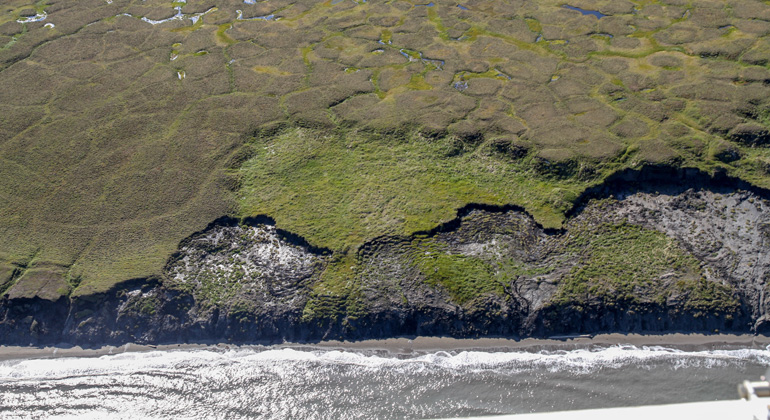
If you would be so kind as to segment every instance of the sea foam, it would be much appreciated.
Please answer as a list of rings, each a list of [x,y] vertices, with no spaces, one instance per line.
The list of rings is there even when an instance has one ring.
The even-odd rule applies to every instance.
[[[65,357],[46,359],[14,360],[0,362],[0,381],[42,378],[60,378],[117,373],[123,374],[159,371],[174,371],[208,367],[234,367],[245,368],[262,365],[274,367],[283,364],[301,364],[355,366],[367,369],[380,369],[386,367],[403,369],[427,367],[454,370],[495,370],[516,371],[542,369],[552,372],[571,371],[589,373],[598,369],[617,369],[632,365],[643,367],[651,363],[668,363],[671,368],[727,366],[740,363],[751,362],[770,366],[770,349],[743,349],[688,351],[656,346],[617,345],[608,347],[534,352],[524,351],[496,352],[470,351],[448,352],[444,351],[401,357],[337,350],[300,350],[288,348],[262,349],[239,348],[226,350],[181,350],[132,352],[96,357]]]

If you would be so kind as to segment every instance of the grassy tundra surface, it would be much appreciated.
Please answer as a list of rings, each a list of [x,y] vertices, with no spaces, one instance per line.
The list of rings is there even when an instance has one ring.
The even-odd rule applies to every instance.
[[[469,203],[510,204],[523,207],[545,227],[560,227],[578,194],[619,170],[653,164],[694,167],[709,172],[722,171],[763,187],[770,187],[770,37],[770,5],[762,1],[575,1],[568,4],[602,12],[601,18],[565,8],[562,1],[404,1],[313,1],[269,0],[250,5],[240,1],[96,0],[11,0],[0,5],[0,291],[11,298],[81,296],[104,292],[124,280],[162,276],[164,265],[181,240],[223,215],[274,217],[279,226],[337,254],[326,278],[348,278],[345,267],[359,246],[374,237],[427,230],[454,217],[457,209]],[[560,297],[589,286],[597,269],[617,251],[590,239],[587,246],[596,253]],[[465,260],[440,265],[453,272],[434,271],[436,284],[485,270],[477,262]],[[468,290],[489,291],[498,286],[486,283],[471,287],[446,285],[461,300],[468,299]],[[622,285],[627,274],[616,273]]]

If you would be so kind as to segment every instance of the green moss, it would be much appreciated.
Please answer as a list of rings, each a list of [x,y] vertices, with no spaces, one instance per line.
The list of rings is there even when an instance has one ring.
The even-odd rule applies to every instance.
[[[715,314],[732,314],[739,310],[740,304],[738,300],[731,289],[724,285],[708,281],[702,278],[698,281],[678,282],[676,291],[686,294],[687,298],[684,305],[684,309],[700,315]]]
[[[236,44],[236,41],[227,35],[226,31],[232,28],[232,23],[229,23],[220,25],[216,33],[217,40],[221,43],[228,45]]]
[[[559,226],[570,201],[574,199],[582,186],[569,179],[563,180],[542,178],[527,170],[528,161],[512,161],[498,154],[478,152],[457,154],[457,139],[450,137],[427,139],[414,132],[401,139],[352,131],[329,132],[295,128],[284,132],[275,138],[255,140],[256,155],[241,168],[242,181],[240,214],[244,216],[263,214],[274,215],[281,227],[304,236],[312,243],[342,251],[354,248],[371,238],[385,234],[405,234],[428,229],[455,216],[456,209],[470,203],[504,204],[513,202],[523,205],[546,226]],[[554,196],[554,188],[558,188],[558,197]]]
[[[580,257],[580,263],[561,282],[553,303],[560,305],[583,305],[588,298],[598,298],[608,303],[619,302],[628,304],[655,303],[663,304],[671,294],[685,294],[684,309],[700,311],[710,310],[731,313],[738,309],[738,302],[727,287],[703,279],[698,261],[678,245],[675,240],[660,232],[625,223],[602,225],[598,227],[589,227],[574,231],[567,244],[567,251]],[[676,280],[673,284],[662,280],[663,276]]]
[[[309,56],[312,51],[313,51],[313,47],[311,46],[306,46],[302,48],[301,49],[301,53],[304,64],[308,67],[312,66],[311,65],[311,62]]]
[[[307,303],[303,310],[302,318],[303,322],[317,323],[334,322],[343,318],[353,320],[365,314],[362,295],[360,280],[356,275],[358,267],[356,259],[351,255],[338,254],[330,262],[320,279],[313,287]]]
[[[392,33],[390,30],[386,29],[382,31],[380,41],[384,44],[388,44],[392,42]]]
[[[441,287],[445,289],[455,303],[462,305],[479,296],[490,293],[501,294],[503,289],[502,283],[498,281],[490,264],[476,257],[449,253],[445,247],[435,243],[418,241],[414,246],[415,250],[412,255],[413,265],[424,274],[426,283],[434,287]]]
[[[538,33],[542,32],[542,27],[540,23],[536,19],[530,18],[526,18],[525,20],[528,27],[532,32]]]
[[[430,90],[434,88],[425,81],[424,75],[420,74],[416,74],[411,76],[409,83],[406,85],[409,89],[416,90]]]
[[[634,289],[640,286],[647,286],[660,275],[669,270],[676,272],[684,272],[697,269],[697,260],[680,250],[671,239],[659,232],[645,229],[635,225],[621,224],[619,225],[605,225],[587,232],[580,232],[572,239],[570,246],[573,252],[581,254],[585,263],[575,268],[560,286],[561,299],[577,299],[588,295],[610,297],[614,295],[634,297]]]
[[[10,288],[18,275],[19,275],[20,269],[14,265],[10,264],[4,264],[0,263],[0,296],[4,295],[6,291]]]

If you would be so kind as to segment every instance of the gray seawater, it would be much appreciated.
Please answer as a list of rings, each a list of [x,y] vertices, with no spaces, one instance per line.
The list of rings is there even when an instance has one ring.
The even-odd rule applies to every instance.
[[[282,419],[407,419],[516,413],[732,399],[737,399],[736,385],[745,379],[757,380],[770,364],[770,349],[737,349],[685,351],[661,347],[638,347],[626,345],[580,349],[500,352],[462,351],[393,356],[386,353],[295,349],[260,349],[159,351],[120,354],[98,357],[12,360],[0,362],[0,418],[87,418],[228,419],[247,418]]]

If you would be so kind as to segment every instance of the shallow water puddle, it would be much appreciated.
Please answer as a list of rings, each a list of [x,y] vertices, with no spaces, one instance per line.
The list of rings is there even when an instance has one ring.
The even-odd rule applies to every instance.
[[[510,76],[507,74],[496,68],[492,69],[496,72],[496,75],[494,75],[498,78],[507,80],[511,80],[511,76]]]
[[[177,5],[173,7],[176,11],[176,14],[173,16],[165,19],[157,20],[153,20],[146,17],[142,17],[141,20],[147,23],[154,25],[160,24],[176,20],[180,20],[189,19],[194,25],[203,16],[213,11],[217,10],[217,8],[213,7],[205,11],[205,12],[189,14],[182,13],[181,6]],[[132,15],[127,13],[120,14],[124,16],[129,16],[133,17]],[[181,2],[174,2],[177,3],[183,3]]]
[[[419,61],[426,65],[430,65],[434,66],[437,70],[443,70],[443,66],[445,65],[445,61],[441,60],[432,59],[428,59],[424,58],[422,52],[416,52],[411,50],[405,49],[400,49],[399,53],[409,60],[409,62],[414,62]],[[384,53],[384,50],[375,50],[375,52],[379,51]],[[381,40],[380,43],[384,43]]]
[[[44,20],[48,17],[46,12],[42,12],[32,16],[22,17],[18,19],[17,20],[18,23],[30,23],[39,22]]]
[[[274,21],[280,19],[275,16],[275,14],[271,14],[263,16],[245,18],[244,19],[242,10],[236,10],[236,19],[239,20],[257,20]]]
[[[581,14],[594,16],[598,19],[601,19],[603,17],[607,16],[607,15],[595,10],[588,10],[573,6],[568,5],[564,5],[563,7],[571,10],[579,11]]]

